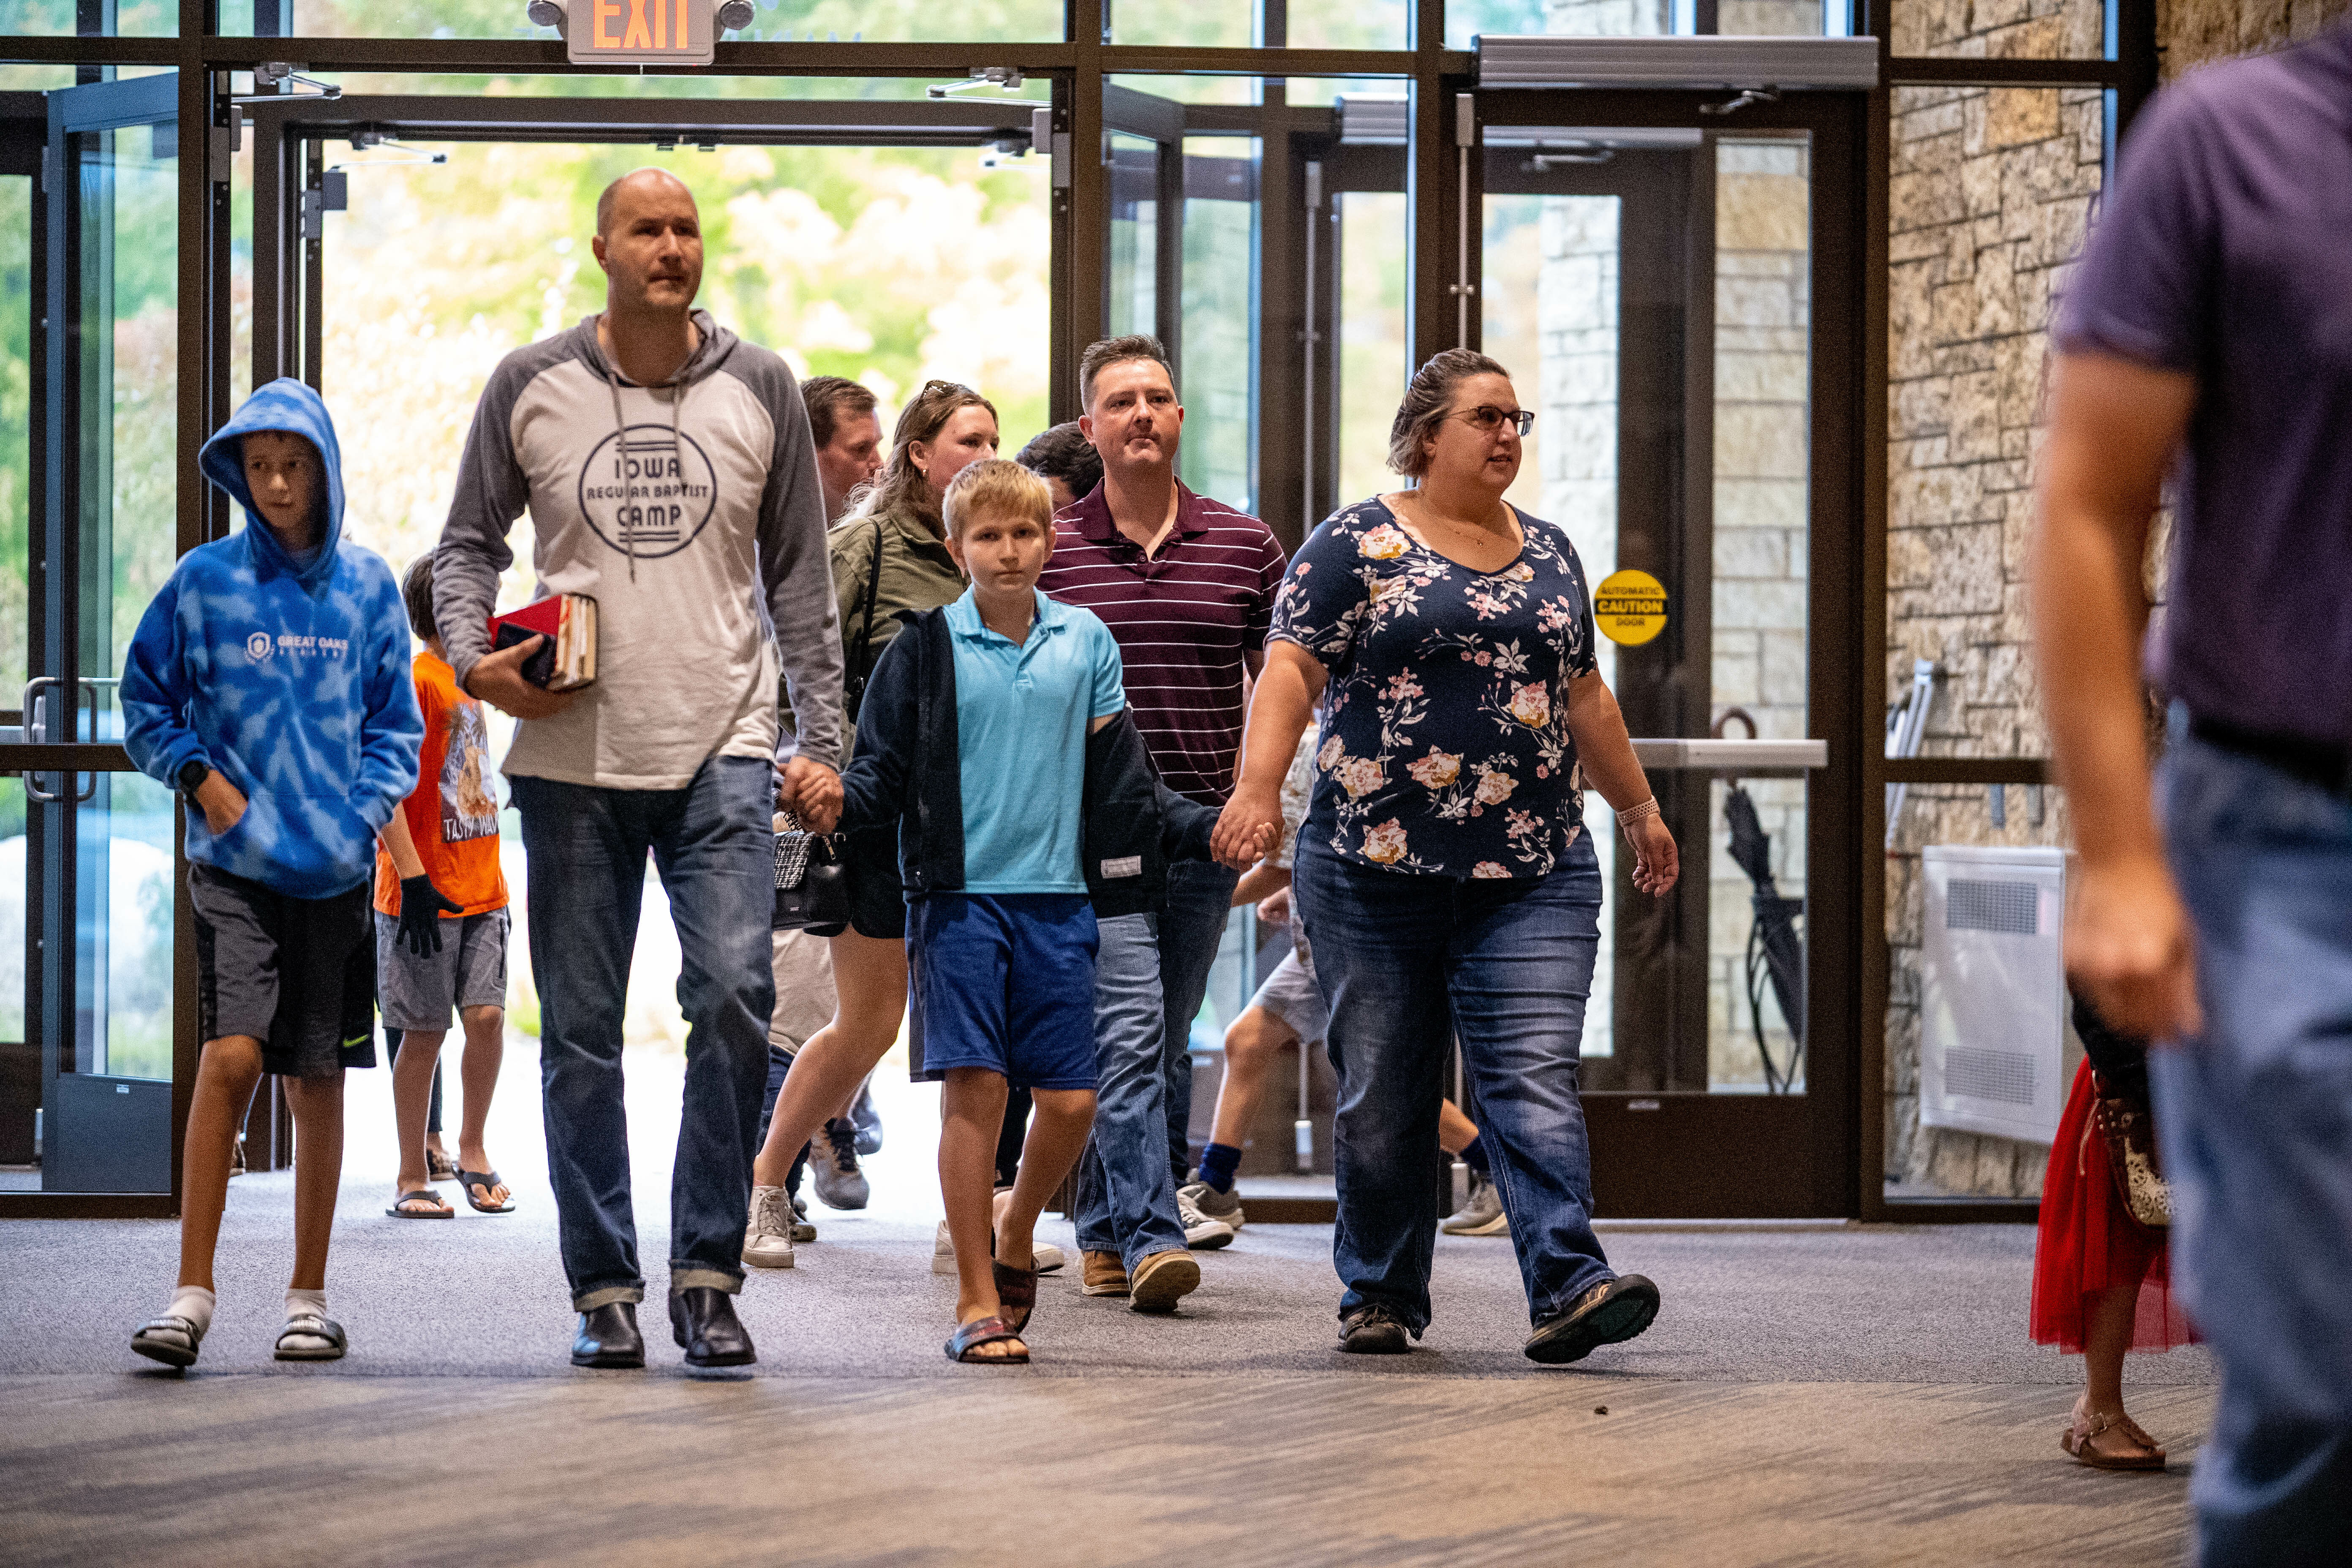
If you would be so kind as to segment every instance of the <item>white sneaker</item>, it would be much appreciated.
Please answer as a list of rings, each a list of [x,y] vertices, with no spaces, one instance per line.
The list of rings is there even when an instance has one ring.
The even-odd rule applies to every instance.
[[[956,1257],[948,1225],[943,1219],[936,1228],[931,1270],[936,1275],[952,1276],[957,1272]],[[1033,1241],[1033,1268],[1040,1274],[1056,1271],[1065,1266],[1066,1258],[1062,1249],[1051,1244]]]
[[[1227,1246],[1234,1239],[1235,1231],[1233,1226],[1203,1213],[1183,1190],[1180,1190],[1177,1199],[1177,1208],[1189,1249],[1213,1249]]]
[[[1207,1217],[1223,1222],[1237,1233],[1245,1224],[1245,1212],[1235,1191],[1219,1193],[1204,1182],[1195,1181],[1179,1188],[1180,1198],[1189,1201],[1196,1210]]]
[[[795,1218],[788,1194],[782,1186],[754,1186],[749,1207],[749,1224],[742,1252],[743,1263],[752,1267],[781,1269],[794,1267],[793,1225]]]
[[[1491,1181],[1474,1175],[1471,1191],[1464,1206],[1442,1223],[1440,1228],[1445,1234],[1479,1237],[1508,1234],[1508,1223],[1501,1205],[1498,1192]]]

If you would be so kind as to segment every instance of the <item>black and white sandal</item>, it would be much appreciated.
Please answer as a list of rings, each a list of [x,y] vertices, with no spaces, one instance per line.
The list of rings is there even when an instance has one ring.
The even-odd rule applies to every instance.
[[[277,1340],[273,1356],[279,1361],[331,1361],[343,1358],[347,1348],[346,1333],[341,1324],[320,1314],[305,1312],[289,1319]]]
[[[147,1322],[133,1333],[132,1347],[137,1353],[174,1368],[184,1369],[195,1363],[204,1332],[191,1319],[168,1313]]]

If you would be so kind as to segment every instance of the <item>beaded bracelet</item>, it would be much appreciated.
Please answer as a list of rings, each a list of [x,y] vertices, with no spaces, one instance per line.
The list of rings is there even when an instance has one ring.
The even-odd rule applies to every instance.
[[[1616,818],[1622,828],[1631,828],[1633,825],[1645,818],[1659,816],[1662,810],[1653,795],[1635,805],[1616,813]]]

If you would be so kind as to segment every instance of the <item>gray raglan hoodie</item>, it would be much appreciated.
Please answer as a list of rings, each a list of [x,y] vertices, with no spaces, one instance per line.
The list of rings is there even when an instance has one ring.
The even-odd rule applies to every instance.
[[[486,652],[499,575],[513,560],[506,535],[526,507],[532,517],[538,595],[587,594],[599,603],[598,679],[559,716],[520,723],[505,773],[621,789],[682,789],[709,757],[775,754],[778,654],[800,730],[790,751],[837,767],[841,735],[841,646],[825,539],[826,522],[807,414],[793,374],[776,353],[744,342],[698,310],[702,343],[681,372],[675,393],[619,382],[622,440],[595,319],[506,356],[486,386],[464,451],[450,513],[434,558],[436,623],[461,688]]]

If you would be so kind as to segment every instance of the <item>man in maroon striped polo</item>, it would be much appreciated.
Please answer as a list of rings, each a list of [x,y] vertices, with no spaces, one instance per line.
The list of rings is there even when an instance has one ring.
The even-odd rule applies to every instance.
[[[1204,805],[1222,807],[1230,791],[1245,715],[1245,678],[1255,676],[1286,559],[1260,521],[1186,489],[1175,475],[1183,416],[1164,351],[1152,337],[1135,335],[1093,343],[1080,359],[1081,429],[1103,459],[1102,483],[1057,515],[1055,548],[1038,586],[1052,598],[1090,609],[1108,625],[1121,650],[1128,698],[1160,773],[1171,787]],[[1191,1075],[1189,1037],[1227,921],[1236,874],[1210,861],[1172,865],[1165,912],[1104,922],[1097,993],[1101,1079],[1096,1140],[1080,1172],[1079,1243],[1088,1255],[1088,1289],[1117,1294],[1108,1253],[1135,1253],[1137,1235],[1159,1229],[1172,1205],[1192,1246],[1223,1246],[1232,1228],[1201,1215],[1171,1191],[1187,1177]],[[1142,1145],[1143,1126],[1156,1108],[1166,1133]],[[1150,1054],[1158,1070],[1129,1072]]]

